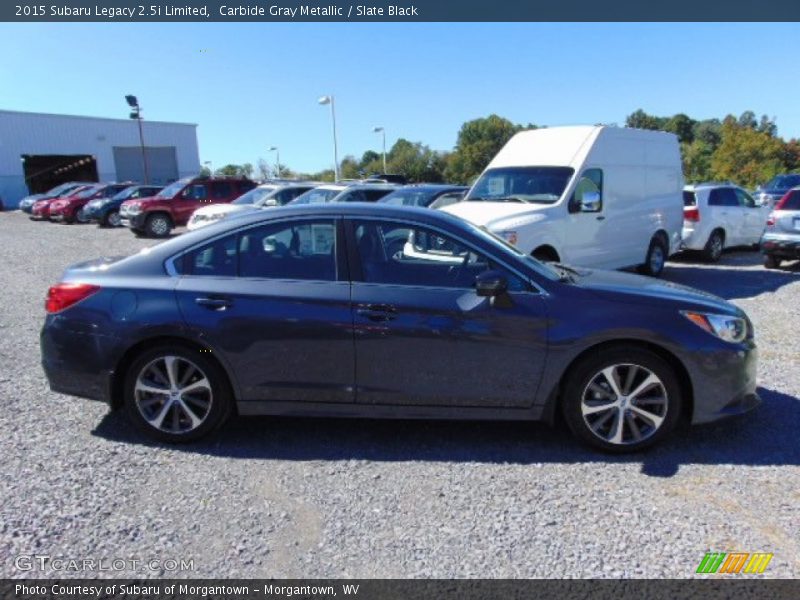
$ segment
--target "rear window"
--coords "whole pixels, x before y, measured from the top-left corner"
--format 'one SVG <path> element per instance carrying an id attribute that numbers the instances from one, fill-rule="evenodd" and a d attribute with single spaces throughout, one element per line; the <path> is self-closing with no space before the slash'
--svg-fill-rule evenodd
<path id="1" fill-rule="evenodd" d="M 696 206 L 697 204 L 695 193 L 691 191 L 684 191 L 683 194 L 684 207 Z"/>
<path id="2" fill-rule="evenodd" d="M 796 190 L 790 193 L 790 194 L 782 204 L 781 207 L 782 210 L 800 210 L 800 190 Z"/>

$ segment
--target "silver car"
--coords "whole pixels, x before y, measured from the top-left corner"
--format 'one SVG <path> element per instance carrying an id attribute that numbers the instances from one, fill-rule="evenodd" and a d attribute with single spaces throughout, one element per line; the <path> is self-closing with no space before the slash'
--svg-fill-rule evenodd
<path id="1" fill-rule="evenodd" d="M 800 187 L 796 187 L 785 194 L 776 205 L 768 217 L 765 231 L 762 237 L 760 245 L 765 258 L 765 267 L 770 269 L 779 268 L 783 260 L 793 260 L 800 259 Z"/>

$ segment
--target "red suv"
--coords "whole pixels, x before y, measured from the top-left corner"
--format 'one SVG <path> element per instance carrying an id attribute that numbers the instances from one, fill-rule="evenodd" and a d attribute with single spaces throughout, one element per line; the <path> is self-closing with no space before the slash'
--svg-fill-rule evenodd
<path id="1" fill-rule="evenodd" d="M 126 201 L 121 204 L 120 209 L 121 223 L 130 228 L 135 234 L 151 237 L 166 237 L 174 227 L 186 224 L 194 211 L 198 208 L 207 204 L 231 202 L 244 193 L 256 187 L 256 183 L 246 178 L 200 178 L 181 179 L 171 184 L 152 197 Z"/>

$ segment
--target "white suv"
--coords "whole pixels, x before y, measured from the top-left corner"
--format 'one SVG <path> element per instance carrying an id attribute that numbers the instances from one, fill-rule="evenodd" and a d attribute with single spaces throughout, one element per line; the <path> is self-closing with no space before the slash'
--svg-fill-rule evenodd
<path id="1" fill-rule="evenodd" d="M 738 246 L 756 246 L 765 230 L 768 207 L 758 206 L 748 192 L 738 186 L 727 183 L 703 183 L 685 186 L 683 194 L 684 200 L 684 222 L 682 236 L 682 245 L 683 249 L 702 251 L 708 261 L 715 262 L 719 260 L 724 248 Z"/>

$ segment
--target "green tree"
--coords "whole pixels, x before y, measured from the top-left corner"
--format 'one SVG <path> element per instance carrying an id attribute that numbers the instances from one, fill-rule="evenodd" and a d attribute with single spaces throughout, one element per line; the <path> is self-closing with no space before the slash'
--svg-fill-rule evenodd
<path id="1" fill-rule="evenodd" d="M 783 141 L 764 131 L 760 131 L 753 124 L 755 118 L 750 119 L 746 112 L 738 120 L 730 115 L 723 121 L 721 133 L 721 143 L 713 155 L 711 162 L 712 176 L 717 179 L 734 181 L 742 185 L 752 187 L 773 177 L 784 169 L 785 150 Z"/>
<path id="2" fill-rule="evenodd" d="M 399 138 L 387 154 L 387 169 L 390 173 L 403 175 L 411 182 L 439 182 L 443 181 L 442 165 L 437 153 L 421 143 Z"/>
<path id="3" fill-rule="evenodd" d="M 347 155 L 340 162 L 340 167 L 339 171 L 341 179 L 357 179 L 361 178 L 361 170 L 359 162 L 353 156 Z"/>
<path id="4" fill-rule="evenodd" d="M 688 183 L 696 183 L 710 180 L 712 177 L 711 165 L 714 149 L 711 145 L 701 139 L 696 139 L 688 144 L 681 144 L 681 150 L 683 165 L 683 170 L 685 178 Z"/>
<path id="5" fill-rule="evenodd" d="M 638 109 L 626 117 L 625 127 L 632 128 L 655 130 L 663 130 L 668 120 L 666 117 L 658 117 L 645 113 L 642 109 Z"/>
<path id="6" fill-rule="evenodd" d="M 676 135 L 681 143 L 690 144 L 694 139 L 694 128 L 696 121 L 685 115 L 687 114 L 679 113 L 668 119 L 664 125 L 664 130 L 672 133 Z"/>
<path id="7" fill-rule="evenodd" d="M 444 174 L 447 181 L 466 184 L 470 182 L 482 172 L 491 160 L 513 135 L 520 131 L 522 127 L 492 113 L 489 117 L 472 120 L 463 124 L 459 132 L 455 149 L 449 156 Z"/>
<path id="8" fill-rule="evenodd" d="M 790 139 L 784 146 L 784 163 L 786 171 L 793 171 L 800 170 L 800 140 L 796 139 Z"/>

